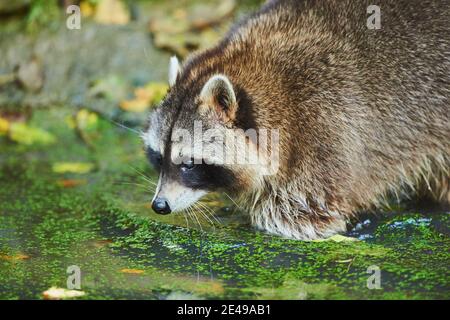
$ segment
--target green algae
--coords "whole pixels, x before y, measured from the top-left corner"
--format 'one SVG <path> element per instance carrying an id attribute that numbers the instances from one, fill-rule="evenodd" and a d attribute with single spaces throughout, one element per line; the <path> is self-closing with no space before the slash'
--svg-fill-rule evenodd
<path id="1" fill-rule="evenodd" d="M 39 299 L 50 286 L 66 287 L 67 267 L 77 264 L 82 272 L 82 290 L 87 293 L 82 299 L 105 299 L 128 298 L 159 299 L 182 297 L 210 298 L 301 299 L 449 299 L 449 218 L 446 212 L 418 212 L 386 215 L 374 219 L 363 229 L 349 234 L 362 240 L 354 242 L 303 242 L 275 237 L 253 230 L 246 215 L 238 210 L 228 210 L 233 204 L 217 195 L 212 195 L 207 201 L 220 222 L 200 219 L 200 226 L 193 220 L 186 220 L 183 215 L 161 217 L 152 213 L 149 207 L 152 191 L 142 174 L 155 181 L 156 175 L 148 167 L 137 135 L 100 118 L 89 134 L 95 138 L 89 144 L 65 121 L 74 114 L 66 110 L 34 112 L 30 125 L 51 133 L 57 139 L 51 146 L 36 144 L 25 146 L 0 138 L 0 256 L 24 255 L 26 259 L 0 259 L 0 299 Z M 53 165 L 61 162 L 95 163 L 95 169 L 85 173 L 54 172 Z M 378 266 L 381 271 L 381 289 L 367 289 L 368 271 L 369 266 Z M 59 179 L 85 179 L 87 183 L 66 189 L 58 184 Z M 142 269 L 142 274 L 125 274 L 122 269 Z"/>

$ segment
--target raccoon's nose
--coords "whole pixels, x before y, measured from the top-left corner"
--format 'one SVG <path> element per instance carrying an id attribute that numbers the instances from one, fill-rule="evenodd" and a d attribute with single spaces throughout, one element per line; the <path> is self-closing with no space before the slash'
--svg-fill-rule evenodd
<path id="1" fill-rule="evenodd" d="M 156 213 L 164 215 L 171 213 L 171 210 L 169 205 L 165 198 L 160 198 L 158 197 L 153 201 L 152 208 Z"/>

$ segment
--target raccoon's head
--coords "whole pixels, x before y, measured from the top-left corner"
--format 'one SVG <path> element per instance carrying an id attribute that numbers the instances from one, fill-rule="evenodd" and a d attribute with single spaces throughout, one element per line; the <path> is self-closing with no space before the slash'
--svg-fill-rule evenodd
<path id="1" fill-rule="evenodd" d="M 184 210 L 211 191 L 224 191 L 234 194 L 252 190 L 262 183 L 261 165 L 253 158 L 258 155 L 256 138 L 239 127 L 237 119 L 240 101 L 231 82 L 226 75 L 220 74 L 207 75 L 192 82 L 188 85 L 181 83 L 179 64 L 177 58 L 172 58 L 169 69 L 169 79 L 170 89 L 163 102 L 150 114 L 148 129 L 142 134 L 148 159 L 159 174 L 159 180 L 151 206 L 156 213 L 163 214 Z"/>

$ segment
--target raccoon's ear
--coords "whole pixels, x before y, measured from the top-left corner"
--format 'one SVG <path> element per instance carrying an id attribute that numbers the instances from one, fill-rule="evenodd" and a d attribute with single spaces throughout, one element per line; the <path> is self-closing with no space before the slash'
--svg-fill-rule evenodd
<path id="1" fill-rule="evenodd" d="M 172 87 L 175 83 L 178 77 L 181 72 L 180 65 L 178 58 L 175 56 L 170 57 L 169 68 L 168 76 L 169 86 Z"/>
<path id="2" fill-rule="evenodd" d="M 208 80 L 201 91 L 200 96 L 200 111 L 203 113 L 210 111 L 214 112 L 219 119 L 225 122 L 229 122 L 235 119 L 237 108 L 236 96 L 232 85 L 229 79 L 223 75 L 215 75 Z"/>

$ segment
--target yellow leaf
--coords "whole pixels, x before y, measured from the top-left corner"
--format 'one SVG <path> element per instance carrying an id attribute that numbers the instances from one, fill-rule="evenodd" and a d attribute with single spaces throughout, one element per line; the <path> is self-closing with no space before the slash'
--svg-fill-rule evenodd
<path id="1" fill-rule="evenodd" d="M 161 83 L 153 82 L 155 83 L 150 83 L 144 87 L 136 88 L 134 92 L 135 98 L 131 100 L 122 101 L 120 104 L 121 109 L 131 112 L 143 112 L 147 110 L 150 106 L 158 103 L 162 100 L 168 89 L 168 87 L 165 83 Z"/>
<path id="2" fill-rule="evenodd" d="M 182 19 L 186 19 L 188 14 L 186 10 L 184 9 L 179 8 L 175 10 L 173 14 L 174 17 L 181 20 Z"/>
<path id="3" fill-rule="evenodd" d="M 50 289 L 46 290 L 43 294 L 44 299 L 53 300 L 67 299 L 80 297 L 85 295 L 85 292 L 77 290 L 70 290 L 63 288 L 51 287 Z"/>
<path id="4" fill-rule="evenodd" d="M 75 118 L 76 124 L 78 128 L 82 130 L 87 129 L 91 129 L 96 127 L 98 121 L 98 117 L 96 113 L 91 112 L 85 109 L 81 109 L 76 115 Z"/>
<path id="5" fill-rule="evenodd" d="M 343 236 L 338 234 L 337 234 L 325 239 L 320 239 L 314 240 L 312 241 L 317 242 L 332 241 L 337 242 L 352 242 L 359 241 L 359 239 L 350 237 Z"/>
<path id="6" fill-rule="evenodd" d="M 96 8 L 95 19 L 98 22 L 104 24 L 117 24 L 122 25 L 127 24 L 130 20 L 130 14 L 122 1 L 118 0 L 100 0 Z"/>
<path id="7" fill-rule="evenodd" d="M 353 259 L 347 259 L 343 260 L 336 260 L 337 263 L 348 263 L 353 261 Z"/>
<path id="8" fill-rule="evenodd" d="M 24 123 L 12 123 L 10 126 L 9 135 L 10 139 L 20 144 L 31 145 L 36 143 L 39 144 L 50 144 L 55 142 L 56 138 L 51 134 L 44 130 L 37 128 L 30 127 Z"/>
<path id="9" fill-rule="evenodd" d="M 143 274 L 144 272 L 144 270 L 136 269 L 130 269 L 124 268 L 126 269 L 121 269 L 120 272 L 128 274 Z"/>
<path id="10" fill-rule="evenodd" d="M 73 162 L 57 162 L 59 163 L 54 163 L 52 168 L 55 173 L 76 173 L 83 174 L 88 173 L 93 170 L 94 166 L 95 165 L 91 163 Z"/>
<path id="11" fill-rule="evenodd" d="M 88 17 L 93 15 L 95 10 L 94 6 L 88 1 L 82 1 L 80 4 L 80 9 L 83 16 Z"/>
<path id="12" fill-rule="evenodd" d="M 73 116 L 67 116 L 65 119 L 65 121 L 67 125 L 70 129 L 75 129 L 76 127 L 76 122 Z"/>
<path id="13" fill-rule="evenodd" d="M 10 261 L 19 261 L 29 259 L 29 256 L 24 254 L 19 253 L 11 256 L 9 255 L 0 255 L 0 259 Z"/>
<path id="14" fill-rule="evenodd" d="M 163 99 L 169 88 L 167 84 L 165 83 L 155 82 L 151 82 L 145 86 L 145 89 L 150 93 L 151 101 L 149 101 L 153 104 L 160 102 Z"/>
<path id="15" fill-rule="evenodd" d="M 5 135 L 8 131 L 10 127 L 10 125 L 9 121 L 1 117 L 0 118 L 0 135 Z"/>
<path id="16" fill-rule="evenodd" d="M 149 107 L 149 102 L 145 99 L 136 98 L 134 99 L 120 102 L 120 108 L 124 110 L 124 111 L 133 112 L 142 112 L 146 111 Z"/>

